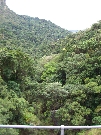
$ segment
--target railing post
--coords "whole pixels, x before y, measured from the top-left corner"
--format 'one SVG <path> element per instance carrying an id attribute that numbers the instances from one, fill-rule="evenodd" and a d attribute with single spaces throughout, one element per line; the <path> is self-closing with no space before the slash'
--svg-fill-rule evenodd
<path id="1" fill-rule="evenodd" d="M 61 125 L 61 135 L 64 135 L 64 125 Z"/>

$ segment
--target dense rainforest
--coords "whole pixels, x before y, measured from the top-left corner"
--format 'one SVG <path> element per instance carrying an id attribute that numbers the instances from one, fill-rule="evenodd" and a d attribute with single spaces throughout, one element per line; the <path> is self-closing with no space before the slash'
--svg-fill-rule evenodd
<path id="1" fill-rule="evenodd" d="M 1 46 L 5 45 L 6 46 L 14 46 L 22 48 L 24 51 L 31 54 L 32 52 L 33 57 L 41 57 L 44 55 L 50 55 L 54 47 L 55 48 L 54 41 L 56 41 L 61 38 L 63 38 L 69 34 L 71 32 L 63 29 L 49 21 L 43 20 L 45 19 L 34 18 L 27 16 L 18 15 L 12 11 L 6 6 L 5 7 L 1 6 L 0 9 L 0 40 Z M 53 50 L 55 51 L 56 54 L 56 49 Z"/>
<path id="2" fill-rule="evenodd" d="M 49 21 L 42 19 L 36 18 L 32 18 L 28 16 L 21 16 L 16 14 L 7 7 L 5 1 L 0 0 L 0 124 L 19 125 L 60 125 L 66 125 L 70 126 L 75 125 L 101 125 L 101 21 L 92 25 L 91 28 L 87 29 L 83 31 L 79 31 L 74 34 L 68 31 L 63 29 Z M 59 135 L 61 131 L 57 130 L 49 130 L 17 129 L 0 129 L 0 134 L 5 135 Z M 91 135 L 91 131 L 81 130 L 65 130 L 65 135 Z M 96 130 L 100 133 L 97 134 L 93 132 L 96 135 L 100 134 L 101 132 L 100 130 Z"/>

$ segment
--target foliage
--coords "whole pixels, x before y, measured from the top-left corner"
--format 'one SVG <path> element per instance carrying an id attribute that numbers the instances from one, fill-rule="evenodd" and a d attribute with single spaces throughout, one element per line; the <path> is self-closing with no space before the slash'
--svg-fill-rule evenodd
<path id="1" fill-rule="evenodd" d="M 0 10 L 0 19 L 1 17 L 0 26 L 0 104 L 0 124 L 12 124 L 39 125 L 96 125 L 101 124 L 101 40 L 101 20 L 97 23 L 92 25 L 92 27 L 84 31 L 80 31 L 75 34 L 71 34 L 67 31 L 46 20 L 37 18 L 33 18 L 26 16 L 20 16 L 9 10 L 9 8 L 3 9 L 3 6 Z M 45 135 L 49 134 L 50 135 L 56 135 L 60 133 L 56 130 L 49 130 L 17 129 L 19 130 L 11 129 L 0 129 L 0 134 L 29 135 Z M 83 131 L 83 133 L 79 130 L 66 130 L 65 133 L 74 135 L 83 134 L 91 134 L 91 132 Z M 2 16 L 2 11 L 4 13 Z"/>
<path id="2" fill-rule="evenodd" d="M 50 21 L 47 21 L 43 19 L 40 19 L 37 17 L 34 18 L 27 16 L 18 15 L 12 11 L 7 7 L 4 9 L 0 7 L 0 45 L 1 47 L 5 47 L 6 46 L 11 48 L 13 47 L 20 48 L 18 47 L 23 48 L 24 51 L 34 56 L 35 58 L 38 57 L 38 58 L 44 55 L 48 55 L 52 53 L 50 52 L 57 52 L 55 48 L 54 41 L 56 41 L 61 38 L 63 38 L 69 34 L 72 33 L 56 25 Z"/>

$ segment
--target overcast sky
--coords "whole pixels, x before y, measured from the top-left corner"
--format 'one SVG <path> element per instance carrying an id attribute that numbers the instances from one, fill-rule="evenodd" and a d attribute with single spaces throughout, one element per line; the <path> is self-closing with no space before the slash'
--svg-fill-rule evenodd
<path id="1" fill-rule="evenodd" d="M 101 0 L 6 0 L 6 4 L 7 4 L 9 8 L 18 14 L 23 15 L 28 15 L 32 17 L 37 17 L 41 19 L 44 19 L 49 20 L 54 23 L 61 27 L 66 29 L 69 30 L 83 30 L 90 27 L 93 23 L 95 23 L 100 20 L 101 20 Z"/>

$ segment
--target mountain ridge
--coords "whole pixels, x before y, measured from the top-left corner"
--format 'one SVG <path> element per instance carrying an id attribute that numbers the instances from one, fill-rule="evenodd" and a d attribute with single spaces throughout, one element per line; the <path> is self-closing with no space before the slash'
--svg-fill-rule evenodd
<path id="1" fill-rule="evenodd" d="M 52 53 L 53 45 L 52 47 L 53 43 L 54 42 L 61 38 L 65 38 L 68 34 L 72 33 L 62 28 L 61 27 L 56 25 L 50 21 L 48 21 L 44 19 L 40 19 L 37 17 L 34 18 L 29 16 L 23 15 L 18 15 L 7 7 L 6 2 L 6 1 L 1 0 L 2 5 L 6 5 L 6 8 L 3 6 L 0 7 L 0 27 L 1 35 L 3 32 L 5 39 L 3 39 L 2 39 L 3 41 L 0 41 L 0 43 L 4 42 L 4 40 L 5 40 L 5 45 L 9 46 L 8 45 L 8 41 L 11 48 L 12 44 L 12 43 L 17 47 L 21 46 L 22 47 L 28 52 L 31 51 L 32 54 L 33 52 L 33 55 L 38 52 L 37 56 L 38 55 L 42 56 L 45 55 L 49 55 Z"/>

